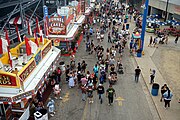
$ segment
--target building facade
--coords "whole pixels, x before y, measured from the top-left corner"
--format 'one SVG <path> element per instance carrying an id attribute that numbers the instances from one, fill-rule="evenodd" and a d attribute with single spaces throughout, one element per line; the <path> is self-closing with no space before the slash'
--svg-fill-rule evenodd
<path id="1" fill-rule="evenodd" d="M 167 8 L 167 20 L 173 20 L 180 21 L 180 1 L 178 0 L 150 0 L 149 3 L 149 13 L 147 14 L 157 14 L 161 16 L 159 17 L 165 18 L 166 10 L 166 6 Z M 168 5 L 167 3 L 168 1 Z"/>

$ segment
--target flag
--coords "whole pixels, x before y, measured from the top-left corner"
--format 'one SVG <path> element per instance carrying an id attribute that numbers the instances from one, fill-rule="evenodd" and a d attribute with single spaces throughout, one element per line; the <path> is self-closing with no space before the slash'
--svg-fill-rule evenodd
<path id="1" fill-rule="evenodd" d="M 36 17 L 36 27 L 37 33 L 40 33 L 40 27 L 38 19 L 38 17 Z"/>
<path id="2" fill-rule="evenodd" d="M 32 36 L 32 32 L 30 24 L 30 23 L 29 19 L 27 22 L 28 26 L 28 34 Z"/>
<path id="3" fill-rule="evenodd" d="M 0 39 L 0 54 L 3 54 L 2 41 L 1 36 Z"/>
<path id="4" fill-rule="evenodd" d="M 18 28 L 17 24 L 16 26 L 16 30 L 19 43 L 20 42 L 22 42 L 20 34 Z"/>
<path id="5" fill-rule="evenodd" d="M 36 29 L 34 29 L 34 40 L 36 37 Z"/>
<path id="6" fill-rule="evenodd" d="M 25 36 L 24 38 L 25 40 L 26 52 L 27 56 L 31 55 L 32 51 L 31 53 L 31 47 L 29 43 L 29 39 Z"/>
<path id="7" fill-rule="evenodd" d="M 41 41 L 43 45 L 44 43 L 44 39 L 42 31 L 42 27 L 40 30 L 40 43 Z"/>
<path id="8" fill-rule="evenodd" d="M 35 42 L 37 46 L 38 47 L 39 47 L 39 43 L 38 38 L 36 34 L 36 29 L 34 29 L 34 36 Z"/>
<path id="9" fill-rule="evenodd" d="M 5 36 L 8 43 L 8 45 L 10 45 L 10 41 L 7 29 L 5 27 L 4 32 L 5 30 Z"/>
<path id="10" fill-rule="evenodd" d="M 12 55 L 11 55 L 9 46 L 6 48 L 8 49 L 8 53 L 9 63 L 12 69 L 13 66 Z"/>
<path id="11" fill-rule="evenodd" d="M 34 42 L 30 40 L 28 42 L 31 48 L 31 53 L 35 54 L 37 52 L 38 48 L 37 44 Z"/>
<path id="12" fill-rule="evenodd" d="M 44 32 L 47 38 L 49 36 L 48 25 L 48 18 L 47 16 L 45 20 L 44 18 Z"/>
<path id="13" fill-rule="evenodd" d="M 39 46 L 38 37 L 36 35 L 35 40 L 35 42 L 38 48 Z"/>
<path id="14" fill-rule="evenodd" d="M 0 54 L 2 54 L 8 52 L 7 46 L 9 46 L 7 40 L 3 39 L 5 38 L 0 37 Z"/>

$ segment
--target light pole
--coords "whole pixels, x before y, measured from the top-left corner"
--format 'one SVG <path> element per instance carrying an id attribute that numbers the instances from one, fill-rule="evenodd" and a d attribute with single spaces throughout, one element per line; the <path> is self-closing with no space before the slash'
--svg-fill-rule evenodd
<path id="1" fill-rule="evenodd" d="M 143 16 L 142 30 L 141 37 L 141 41 L 140 52 L 140 56 L 138 57 L 141 57 L 144 46 L 144 40 L 146 29 L 146 21 L 148 12 L 148 8 L 149 0 L 146 0 L 145 2 L 145 6 Z"/>

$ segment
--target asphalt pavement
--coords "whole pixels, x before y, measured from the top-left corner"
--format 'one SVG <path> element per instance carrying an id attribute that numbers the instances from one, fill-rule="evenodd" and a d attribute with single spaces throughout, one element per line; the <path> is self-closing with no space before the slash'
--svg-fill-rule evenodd
<path id="1" fill-rule="evenodd" d="M 140 77 L 139 83 L 135 83 L 134 78 L 134 70 L 138 64 L 133 57 L 129 55 L 128 47 L 124 50 L 122 61 L 124 68 L 124 74 L 118 74 L 118 80 L 117 84 L 113 85 L 113 87 L 116 91 L 117 95 L 114 102 L 112 106 L 108 106 L 108 100 L 104 95 L 103 100 L 103 104 L 100 104 L 96 91 L 94 93 L 94 103 L 90 104 L 81 100 L 81 91 L 77 87 L 69 89 L 68 84 L 66 84 L 65 79 L 63 79 L 62 94 L 63 100 L 55 100 L 56 104 L 56 113 L 54 117 L 50 117 L 50 120 L 149 120 L 156 119 L 156 120 L 160 119 L 155 106 L 148 90 L 145 83 L 142 79 L 144 77 Z M 75 56 L 76 63 L 80 61 L 85 60 L 88 65 L 86 69 L 92 72 L 93 67 L 97 61 L 95 54 L 89 55 L 85 50 L 85 42 L 82 41 L 81 45 L 79 46 L 78 51 Z M 105 49 L 111 46 L 111 44 L 107 42 L 107 33 L 105 39 L 102 43 Z M 69 57 L 62 57 L 62 61 L 63 59 L 69 65 Z M 106 90 L 108 87 L 108 81 L 104 85 Z M 89 39 L 93 39 L 96 46 L 96 40 L 93 36 Z"/>

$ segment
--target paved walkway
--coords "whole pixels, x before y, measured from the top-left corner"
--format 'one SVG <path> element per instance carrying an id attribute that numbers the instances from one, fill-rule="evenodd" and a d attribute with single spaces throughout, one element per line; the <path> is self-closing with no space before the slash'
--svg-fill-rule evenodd
<path id="1" fill-rule="evenodd" d="M 173 42 L 174 38 L 170 37 L 169 45 L 158 46 L 160 48 L 147 47 L 148 41 L 145 41 L 145 50 L 144 48 L 145 55 L 140 58 L 134 57 L 130 58 L 129 63 L 127 63 L 128 57 L 126 56 L 123 63 L 126 63 L 128 67 L 125 69 L 129 72 L 126 77 L 120 76 L 121 80 L 120 84 L 115 86 L 116 91 L 120 91 L 119 94 L 125 98 L 122 108 L 115 105 L 112 110 L 107 106 L 100 106 L 95 97 L 95 103 L 91 106 L 86 102 L 81 102 L 81 97 L 80 90 L 76 89 L 68 89 L 67 85 L 63 83 L 63 95 L 62 95 L 64 99 L 62 101 L 56 100 L 56 105 L 57 112 L 56 116 L 50 119 L 57 120 L 62 119 L 66 120 L 70 120 L 74 119 L 75 120 L 79 119 L 86 120 L 90 119 L 90 118 L 94 120 L 98 119 L 99 120 L 103 119 L 112 120 L 116 120 L 120 119 L 125 120 L 133 119 L 131 120 L 140 119 L 144 120 L 147 119 L 151 119 L 151 113 L 154 120 L 180 120 L 180 105 L 177 101 L 179 97 L 180 91 L 177 91 L 180 84 L 180 79 L 178 82 L 178 78 L 176 75 L 177 80 L 177 84 L 172 83 L 163 76 L 164 71 L 160 69 L 159 65 L 157 63 L 157 59 L 156 55 L 158 51 L 163 49 L 163 47 L 168 47 L 164 49 L 168 52 L 169 48 L 174 45 Z M 160 84 L 160 88 L 164 83 L 167 83 L 174 95 L 171 102 L 171 106 L 168 110 L 164 109 L 164 102 L 160 102 L 160 89 L 159 91 L 159 95 L 154 97 L 150 94 L 152 85 L 149 84 L 150 69 L 155 69 L 156 73 L 155 82 Z M 78 52 L 76 55 L 76 61 L 86 60 L 88 64 L 88 68 L 92 69 L 95 62 L 95 56 L 89 55 L 84 51 L 85 44 L 83 41 Z M 133 74 L 134 69 L 138 64 L 142 71 L 142 75 L 140 80 L 140 84 L 132 83 Z M 149 40 L 150 34 L 146 33 L 146 37 L 145 40 Z M 134 61 L 134 67 L 129 64 L 131 60 Z M 133 29 L 135 24 L 131 23 L 130 28 Z M 133 88 L 135 86 L 134 90 L 130 92 L 129 88 Z M 104 42 L 103 45 L 107 47 L 108 43 Z M 166 61 L 164 57 L 160 58 L 160 60 Z M 68 58 L 63 59 L 67 62 L 70 60 Z M 145 99 L 144 94 L 146 95 L 147 103 Z M 180 47 L 180 43 L 176 47 Z M 131 95 L 131 94 L 135 94 L 135 97 Z M 171 64 L 166 65 L 171 67 Z M 167 73 L 168 76 L 171 73 Z M 104 110 L 106 112 L 100 112 Z M 174 56 L 172 59 L 175 60 Z M 171 81 L 175 81 L 175 79 Z M 127 53 L 128 55 L 128 50 Z M 177 71 L 172 71 L 175 72 Z M 142 85 L 142 90 L 141 88 Z M 150 107 L 150 112 L 149 110 Z"/>
<path id="2" fill-rule="evenodd" d="M 153 54 L 157 51 L 155 50 L 160 48 L 148 47 L 147 48 L 149 41 L 150 35 L 154 36 L 153 35 L 153 34 L 146 33 L 144 48 L 145 55 L 140 58 L 136 57 L 135 58 L 137 65 L 139 65 L 142 71 L 142 77 L 146 85 L 149 90 L 150 93 L 151 91 L 152 86 L 153 85 L 149 84 L 150 76 L 150 69 L 155 69 L 156 71 L 155 83 L 157 83 L 161 86 L 160 87 L 166 83 L 172 91 L 173 94 L 174 94 L 173 98 L 171 102 L 171 107 L 167 109 L 164 108 L 164 102 L 160 102 L 160 96 L 161 98 L 160 89 L 158 96 L 153 96 L 151 95 L 155 106 L 158 112 L 160 119 L 165 120 L 180 120 L 180 103 L 178 103 L 178 99 L 180 99 L 179 97 L 180 91 L 174 91 L 172 90 L 176 90 L 179 88 L 174 88 L 177 86 L 174 86 L 167 84 L 171 81 L 166 80 L 163 77 L 161 72 L 154 62 L 153 62 L 152 58 Z M 175 38 L 173 37 L 169 37 L 169 44 L 175 46 L 174 43 L 173 44 Z M 180 82 L 179 78 L 178 77 L 174 80 L 179 80 L 179 81 L 177 81 L 178 87 L 180 84 Z M 131 24 L 131 29 L 132 27 L 135 24 Z M 168 53 L 168 46 L 166 52 Z M 180 67 L 179 63 L 176 64 L 179 65 L 179 69 Z M 179 43 L 178 46 L 176 47 L 179 47 Z M 172 64 L 168 65 L 171 66 Z M 171 58 L 174 59 L 176 58 Z M 161 47 L 160 45 L 159 47 Z M 167 53 L 166 55 L 168 55 Z M 169 57 L 171 57 L 170 55 Z M 162 57 L 161 59 L 163 59 Z M 165 61 L 164 59 L 163 61 Z M 169 74 L 168 72 L 167 74 Z M 165 75 L 164 77 L 166 77 Z M 176 93 L 178 94 L 175 94 Z"/>

